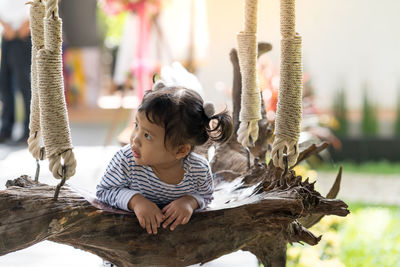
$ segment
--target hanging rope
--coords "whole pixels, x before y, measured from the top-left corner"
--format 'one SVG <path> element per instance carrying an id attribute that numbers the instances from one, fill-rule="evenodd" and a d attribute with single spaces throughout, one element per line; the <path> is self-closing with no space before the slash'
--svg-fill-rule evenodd
<path id="1" fill-rule="evenodd" d="M 302 112 L 302 63 L 301 46 L 302 40 L 300 35 L 295 32 L 295 0 L 280 0 L 280 11 L 281 9 L 280 29 L 282 37 L 281 44 L 280 89 L 279 90 L 277 110 L 275 125 L 275 137 L 271 152 L 274 165 L 279 167 L 285 170 L 284 154 L 286 153 L 289 167 L 295 165 L 299 153 L 298 146 L 298 140 L 300 132 L 300 128 Z"/>
<path id="2" fill-rule="evenodd" d="M 30 122 L 29 126 L 30 132 L 28 140 L 28 148 L 33 157 L 37 160 L 43 159 L 44 153 L 41 153 L 40 140 L 41 135 L 40 126 L 39 92 L 38 84 L 37 69 L 37 51 L 43 48 L 44 44 L 44 35 L 43 20 L 45 12 L 45 7 L 41 0 L 35 0 L 35 1 L 27 3 L 31 5 L 30 10 L 30 24 L 32 40 L 32 53 L 31 76 L 31 90 L 32 94 L 31 103 Z"/>
<path id="3" fill-rule="evenodd" d="M 49 159 L 49 167 L 54 177 L 67 179 L 75 174 L 76 162 L 72 147 L 64 92 L 62 66 L 62 52 L 61 48 L 62 42 L 61 20 L 58 16 L 58 9 L 57 0 L 46 0 L 46 13 L 44 21 L 44 47 L 37 52 L 37 72 L 39 93 L 40 119 L 41 131 L 43 135 L 43 140 L 46 150 L 46 155 Z"/>
<path id="4" fill-rule="evenodd" d="M 238 141 L 245 147 L 254 146 L 254 144 L 258 138 L 258 122 L 261 118 L 261 97 L 257 82 L 257 72 L 256 68 L 257 52 L 257 10 L 258 0 L 245 0 L 245 29 L 237 35 L 239 64 L 240 65 L 242 80 L 241 108 L 240 115 L 240 125 L 237 133 L 238 135 Z"/>

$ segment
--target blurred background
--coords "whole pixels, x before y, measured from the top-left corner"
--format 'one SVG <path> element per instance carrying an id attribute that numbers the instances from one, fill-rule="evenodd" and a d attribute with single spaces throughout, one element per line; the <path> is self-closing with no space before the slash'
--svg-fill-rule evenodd
<path id="1" fill-rule="evenodd" d="M 399 18 L 400 2 L 393 0 L 314 1 L 302 0 L 296 4 L 297 31 L 303 36 L 303 114 L 301 142 L 317 143 L 327 140 L 331 145 L 329 149 L 295 169 L 298 174 L 317 181 L 317 188 L 326 195 L 340 166 L 344 166 L 342 186 L 338 197 L 350 205 L 351 214 L 344 218 L 327 217 L 311 231 L 323 234 L 320 244 L 314 247 L 296 244 L 288 247 L 288 266 L 400 266 L 400 129 L 400 37 Z M 232 108 L 231 93 L 233 74 L 229 53 L 236 45 L 236 34 L 243 29 L 244 0 L 102 0 L 63 0 L 59 2 L 60 16 L 63 20 L 63 53 L 64 83 L 73 143 L 76 148 L 79 168 L 76 176 L 70 180 L 92 191 L 113 154 L 126 139 L 126 130 L 131 121 L 132 113 L 139 104 L 145 90 L 151 88 L 152 76 L 165 66 L 177 60 L 188 70 L 196 75 L 203 87 L 207 100 L 214 102 L 219 109 Z M 273 49 L 258 59 L 258 76 L 268 119 L 274 122 L 279 83 L 279 56 L 280 44 L 279 21 L 279 0 L 259 2 L 258 41 L 271 43 Z M 54 256 L 64 250 L 66 254 L 63 265 L 98 266 L 102 263 L 99 258 L 77 250 L 45 241 L 28 249 L 0 257 L 0 266 L 54 266 L 55 257 L 42 255 L 42 250 L 50 250 Z M 4 189 L 5 181 L 26 174 L 33 175 L 36 164 L 22 144 L 4 143 L 0 145 L 0 189 Z M 252 255 L 238 253 L 233 261 L 217 262 L 209 266 L 258 266 L 257 260 Z M 22 97 L 17 94 L 15 137 L 21 134 L 24 114 Z M 44 181 L 55 185 L 46 167 L 42 167 Z M 27 255 L 33 259 L 29 264 L 21 255 Z"/>

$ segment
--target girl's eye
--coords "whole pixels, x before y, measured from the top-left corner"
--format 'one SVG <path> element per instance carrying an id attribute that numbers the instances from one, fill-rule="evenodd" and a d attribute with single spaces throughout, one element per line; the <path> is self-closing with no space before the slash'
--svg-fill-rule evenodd
<path id="1" fill-rule="evenodd" d="M 144 136 L 147 140 L 151 140 L 151 138 L 150 134 L 146 133 L 145 132 Z"/>
<path id="2" fill-rule="evenodd" d="M 138 129 L 138 123 L 136 122 L 134 122 L 134 129 Z"/>

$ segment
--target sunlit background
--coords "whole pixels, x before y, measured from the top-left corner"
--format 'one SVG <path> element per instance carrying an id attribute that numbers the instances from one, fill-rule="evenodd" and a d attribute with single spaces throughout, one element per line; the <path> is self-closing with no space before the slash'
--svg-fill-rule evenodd
<path id="1" fill-rule="evenodd" d="M 349 204 L 351 214 L 344 218 L 326 217 L 311 230 L 318 235 L 323 234 L 320 244 L 314 247 L 298 244 L 288 245 L 288 266 L 400 266 L 400 110 L 400 18 L 398 14 L 400 2 L 393 0 L 334 0 L 300 0 L 296 6 L 296 29 L 303 37 L 303 117 L 301 141 L 314 142 L 327 141 L 331 143 L 330 149 L 295 169 L 298 174 L 317 181 L 317 187 L 323 195 L 327 193 L 339 167 L 343 166 L 343 180 L 339 198 Z M 243 0 L 147 0 L 148 5 L 143 10 L 129 5 L 120 5 L 120 0 L 62 0 L 60 4 L 60 15 L 63 19 L 64 43 L 63 48 L 64 82 L 73 142 L 76 148 L 78 163 L 77 174 L 70 182 L 92 191 L 112 155 L 126 140 L 133 111 L 139 104 L 144 91 L 150 88 L 153 74 L 158 73 L 162 66 L 178 61 L 198 78 L 204 90 L 206 99 L 214 102 L 219 109 L 232 108 L 231 94 L 233 71 L 229 56 L 230 50 L 236 47 L 236 34 L 243 29 Z M 258 59 L 258 77 L 268 118 L 274 121 L 279 84 L 279 56 L 280 44 L 278 0 L 259 0 L 258 41 L 272 43 L 272 50 Z M 101 259 L 88 253 L 46 241 L 30 248 L 0 257 L 0 266 L 101 266 Z M 0 144 L 0 189 L 5 189 L 5 180 L 16 178 L 22 174 L 34 174 L 36 164 L 25 147 Z M 239 253 L 209 264 L 209 266 L 258 266 L 257 259 L 246 253 Z M 42 171 L 44 182 L 55 184 L 47 170 L 47 164 L 43 163 Z M 22 100 L 17 101 L 17 116 L 20 123 L 23 117 Z M 67 255 L 61 264 L 54 262 L 63 252 Z M 19 135 L 21 126 L 17 124 L 14 135 Z M 52 256 L 46 255 L 43 250 L 49 251 Z"/>

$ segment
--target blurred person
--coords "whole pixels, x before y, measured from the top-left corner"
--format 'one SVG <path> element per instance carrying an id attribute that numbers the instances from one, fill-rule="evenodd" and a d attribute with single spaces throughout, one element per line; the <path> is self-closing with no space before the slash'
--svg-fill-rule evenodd
<path id="1" fill-rule="evenodd" d="M 25 115 L 23 126 L 22 136 L 16 141 L 19 143 L 26 142 L 29 135 L 29 127 L 30 105 L 31 93 L 30 76 L 31 54 L 31 43 L 29 17 L 29 6 L 25 4 L 27 0 L 0 0 L 0 23 L 2 27 L 1 52 L 0 79 L 0 99 L 3 104 L 1 115 L 0 144 L 11 140 L 13 128 L 15 121 L 15 102 L 16 88 L 21 92 L 23 100 Z"/>

